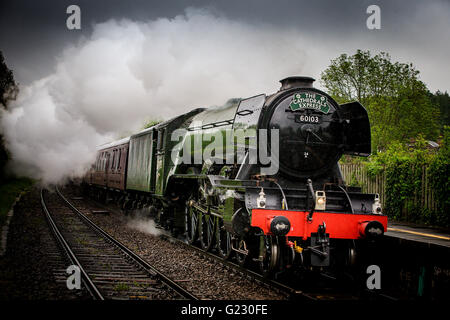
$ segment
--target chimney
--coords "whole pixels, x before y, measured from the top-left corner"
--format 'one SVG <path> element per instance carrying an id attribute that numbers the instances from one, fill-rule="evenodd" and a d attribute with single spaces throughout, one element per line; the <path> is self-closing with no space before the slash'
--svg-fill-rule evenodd
<path id="1" fill-rule="evenodd" d="M 291 76 L 280 80 L 281 86 L 280 91 L 298 87 L 303 87 L 312 88 L 314 84 L 312 84 L 315 80 L 315 79 L 311 77 L 301 76 Z"/>

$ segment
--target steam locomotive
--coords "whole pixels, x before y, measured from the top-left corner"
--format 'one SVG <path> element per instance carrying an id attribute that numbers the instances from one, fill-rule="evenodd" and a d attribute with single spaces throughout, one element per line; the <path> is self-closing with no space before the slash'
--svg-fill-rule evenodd
<path id="1" fill-rule="evenodd" d="M 85 185 L 100 198 L 117 201 L 124 209 L 147 208 L 159 225 L 179 235 L 184 235 L 189 243 L 200 245 L 205 251 L 214 250 L 225 259 L 235 258 L 242 265 L 256 264 L 263 274 L 268 275 L 290 268 L 325 268 L 334 265 L 352 265 L 355 261 L 360 243 L 378 241 L 387 229 L 387 218 L 383 213 L 378 195 L 364 193 L 358 188 L 345 186 L 338 162 L 343 154 L 368 156 L 371 150 L 370 125 L 366 109 L 358 102 L 339 104 L 324 92 L 313 87 L 314 79 L 309 77 L 289 77 L 282 80 L 280 91 L 270 95 L 261 94 L 245 99 L 231 99 L 224 106 L 205 109 L 200 108 L 149 128 L 127 138 L 99 147 L 96 162 L 84 178 Z"/>

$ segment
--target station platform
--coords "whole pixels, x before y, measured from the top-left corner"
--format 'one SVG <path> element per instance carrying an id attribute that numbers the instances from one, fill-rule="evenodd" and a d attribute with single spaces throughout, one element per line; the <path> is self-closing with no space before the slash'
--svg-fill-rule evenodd
<path id="1" fill-rule="evenodd" d="M 416 226 L 416 225 L 397 222 L 390 222 L 387 229 L 386 236 L 411 241 L 419 242 L 424 244 L 440 246 L 446 247 L 450 248 L 450 232 L 443 230 L 439 230 L 434 228 L 423 226 Z"/>

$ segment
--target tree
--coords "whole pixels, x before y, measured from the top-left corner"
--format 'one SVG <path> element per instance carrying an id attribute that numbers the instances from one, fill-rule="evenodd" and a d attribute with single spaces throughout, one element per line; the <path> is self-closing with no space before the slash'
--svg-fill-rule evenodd
<path id="1" fill-rule="evenodd" d="M 439 108 L 440 116 L 440 128 L 442 134 L 444 131 L 444 127 L 446 126 L 450 126 L 450 96 L 447 91 L 444 93 L 438 90 L 435 94 L 429 93 L 430 98 L 433 103 L 438 110 Z"/>
<path id="2" fill-rule="evenodd" d="M 405 142 L 421 134 L 428 139 L 435 139 L 439 132 L 438 118 L 439 112 L 433 105 L 430 99 L 426 85 L 418 79 L 419 71 L 414 68 L 412 64 L 392 62 L 389 54 L 383 52 L 374 56 L 368 51 L 357 50 L 355 54 L 351 56 L 344 54 L 331 61 L 331 65 L 321 73 L 321 82 L 332 96 L 340 103 L 357 100 L 367 108 L 372 128 L 372 145 L 374 151 L 384 149 L 393 141 Z"/>
<path id="3" fill-rule="evenodd" d="M 146 120 L 142 128 L 142 129 L 146 129 L 156 125 L 162 122 L 162 120 Z"/>
<path id="4" fill-rule="evenodd" d="M 8 108 L 7 107 L 8 102 L 15 99 L 17 95 L 18 91 L 18 87 L 14 79 L 12 71 L 7 66 L 4 60 L 3 54 L 0 50 L 0 103 L 4 108 Z"/>
<path id="5" fill-rule="evenodd" d="M 3 55 L 3 54 L 0 50 L 0 108 L 7 108 L 8 102 L 15 99 L 17 95 L 18 91 L 18 87 L 14 79 L 12 71 L 7 67 Z M 0 133 L 0 177 L 4 176 L 3 175 L 4 168 L 8 159 L 8 154 L 4 145 L 3 137 Z"/>
<path id="6" fill-rule="evenodd" d="M 437 217 L 436 221 L 439 225 L 450 226 L 450 198 L 448 195 L 448 191 L 450 188 L 450 126 L 443 126 L 443 134 L 442 145 L 438 152 L 438 153 L 431 163 L 429 172 L 431 185 L 434 190 L 434 193 L 438 207 Z"/>

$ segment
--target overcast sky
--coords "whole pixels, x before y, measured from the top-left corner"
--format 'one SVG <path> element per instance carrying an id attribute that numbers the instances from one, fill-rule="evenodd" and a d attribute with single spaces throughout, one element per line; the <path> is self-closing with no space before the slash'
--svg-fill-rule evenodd
<path id="1" fill-rule="evenodd" d="M 222 1 L 192 0 L 159 1 L 129 0 L 125 1 L 63 0 L 48 1 L 0 0 L 0 48 L 20 85 L 18 98 L 9 104 L 8 110 L 0 110 L 0 129 L 12 158 L 12 167 L 16 172 L 54 183 L 66 177 L 82 175 L 94 160 L 97 146 L 139 130 L 146 121 L 168 119 L 198 107 L 221 105 L 231 97 L 248 97 L 263 93 L 270 94 L 279 89 L 279 80 L 292 75 L 306 75 L 318 79 L 331 60 L 343 53 L 354 54 L 357 49 L 388 52 L 394 61 L 414 64 L 430 90 L 450 91 L 449 69 L 450 35 L 450 2 L 441 0 L 367 1 L 318 1 L 232 0 Z M 81 9 L 81 30 L 70 30 L 66 27 L 67 7 L 76 3 Z M 373 3 L 381 8 L 381 30 L 370 30 L 366 27 L 367 9 Z"/>
<path id="2" fill-rule="evenodd" d="M 7 63 L 14 71 L 16 79 L 24 85 L 48 75 L 54 70 L 57 58 L 65 47 L 77 43 L 81 37 L 89 37 L 95 24 L 112 19 L 127 19 L 144 22 L 162 18 L 172 19 L 184 13 L 187 7 L 206 8 L 213 13 L 236 22 L 277 30 L 281 29 L 295 30 L 316 40 L 303 44 L 305 53 L 303 57 L 308 75 L 319 78 L 321 71 L 329 64 L 329 60 L 344 52 L 351 54 L 357 49 L 369 49 L 375 52 L 384 51 L 389 52 L 394 60 L 413 63 L 421 73 L 421 78 L 431 90 L 450 90 L 449 64 L 450 48 L 450 0 L 410 1 L 307 1 L 237 0 L 217 1 L 195 0 L 154 1 L 136 0 L 120 1 L 116 0 L 88 1 L 66 0 L 50 1 L 0 0 L 0 48 L 4 53 Z M 71 31 L 66 28 L 66 8 L 72 3 L 80 6 L 82 15 L 81 20 L 82 30 Z M 366 28 L 367 7 L 372 4 L 377 4 L 381 9 L 381 30 L 370 30 Z M 317 59 L 317 50 L 327 51 L 318 53 L 321 59 Z M 293 38 L 293 42 L 301 40 Z"/>

